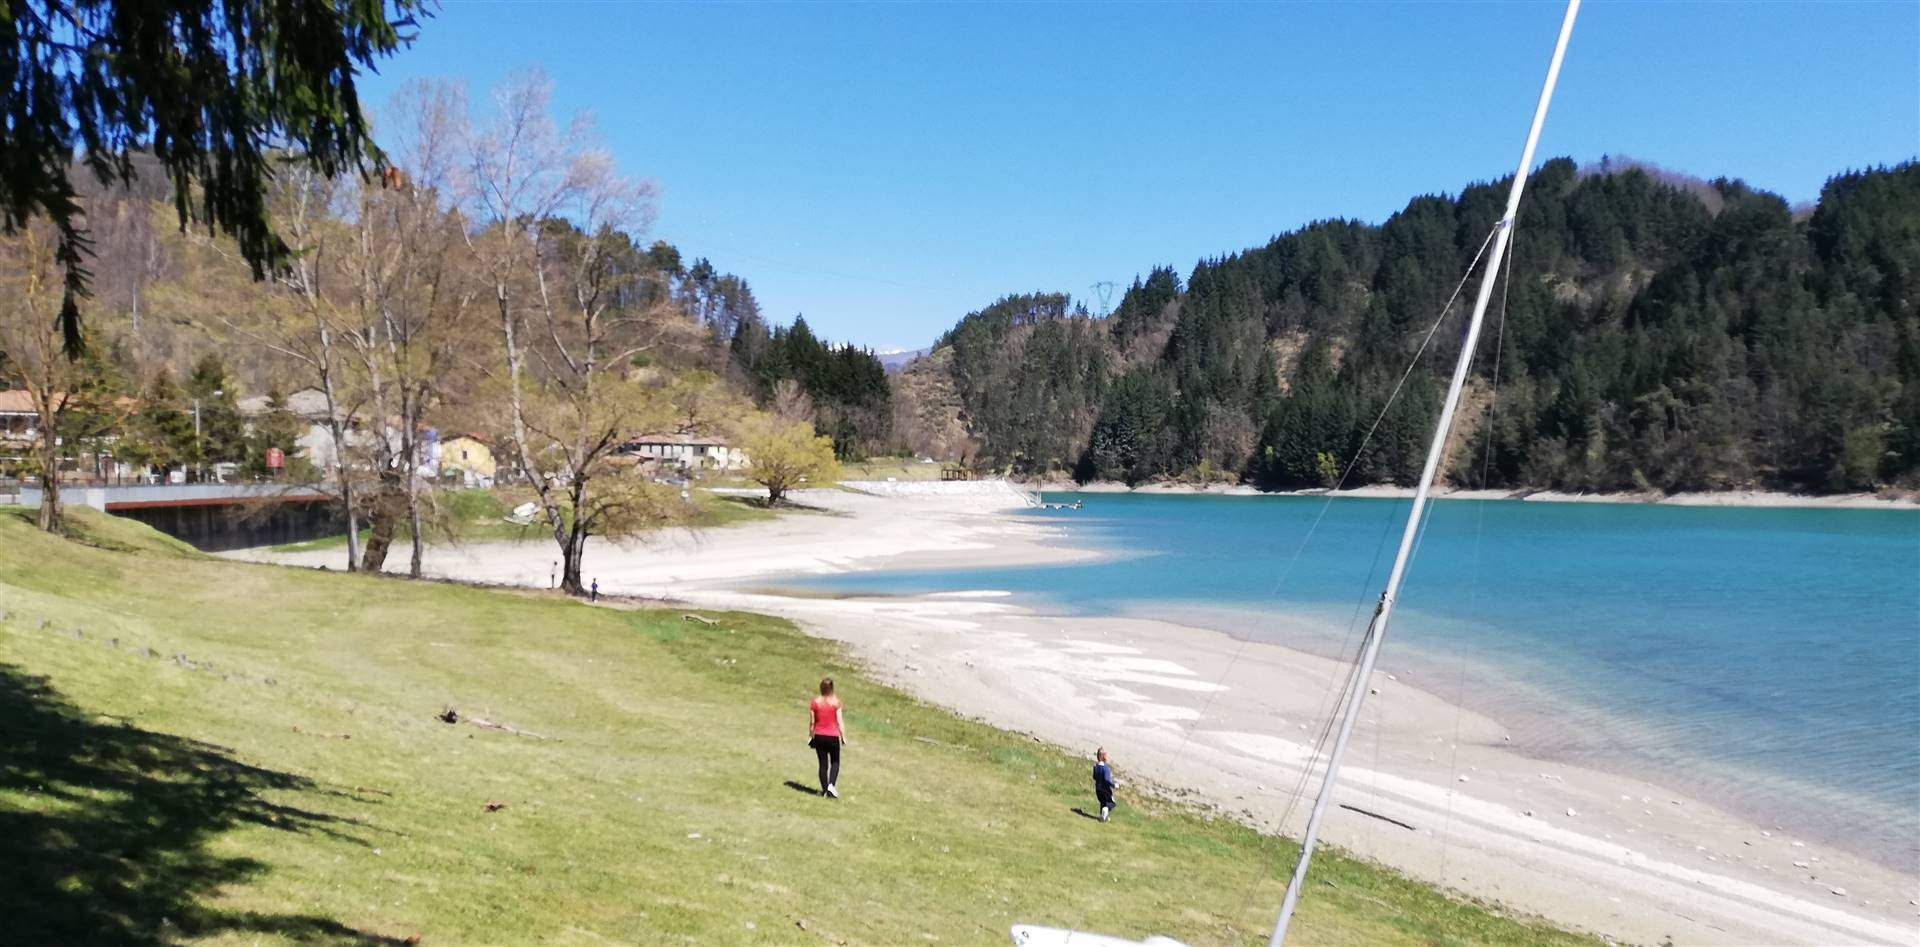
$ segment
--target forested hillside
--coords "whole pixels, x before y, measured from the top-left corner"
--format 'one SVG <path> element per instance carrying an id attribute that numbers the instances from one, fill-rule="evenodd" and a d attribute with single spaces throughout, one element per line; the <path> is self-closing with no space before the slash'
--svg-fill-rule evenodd
<path id="1" fill-rule="evenodd" d="M 1734 180 L 1694 181 L 1637 164 L 1554 159 L 1532 176 L 1518 219 L 1510 275 L 1497 292 L 1446 476 L 1455 484 L 1583 490 L 1710 490 L 1754 486 L 1823 492 L 1915 483 L 1920 467 L 1920 163 L 1833 177 L 1810 211 Z M 1133 283 L 1110 318 L 1096 319 L 1063 294 L 1012 295 L 962 319 L 930 356 L 945 360 L 980 466 L 1135 483 L 1160 478 L 1249 481 L 1274 488 L 1329 485 L 1353 462 L 1349 484 L 1414 481 L 1472 297 L 1464 292 L 1416 362 L 1422 341 L 1495 225 L 1510 180 L 1468 186 L 1458 196 L 1422 196 L 1378 226 L 1344 219 L 1315 222 L 1260 247 L 1197 263 L 1184 282 L 1166 266 Z"/>

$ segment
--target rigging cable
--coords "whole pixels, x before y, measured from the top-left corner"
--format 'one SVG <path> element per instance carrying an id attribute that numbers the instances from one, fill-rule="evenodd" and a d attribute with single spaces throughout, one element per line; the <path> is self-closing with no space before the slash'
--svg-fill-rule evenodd
<path id="1" fill-rule="evenodd" d="M 1409 362 L 1340 478 L 1334 491 L 1343 485 L 1356 467 L 1367 446 L 1451 310 L 1460 293 L 1478 266 L 1487 247 L 1498 233 L 1497 225 L 1489 234 L 1467 267 L 1455 289 Z M 1317 709 L 1316 718 L 1325 718 L 1308 759 L 1290 796 L 1282 821 L 1291 817 L 1303 795 L 1305 787 L 1311 779 L 1311 771 L 1335 723 L 1331 710 L 1344 699 L 1356 665 L 1349 668 L 1347 679 L 1337 693 L 1332 692 L 1332 680 Z M 1336 653 L 1344 656 L 1370 600 L 1366 593 L 1373 587 L 1373 578 L 1395 521 L 1393 517 L 1383 518 L 1382 531 L 1368 576 L 1364 581 L 1340 648 Z M 1331 494 L 1321 512 L 1322 517 L 1332 500 Z M 1277 584 L 1273 594 L 1276 598 L 1279 591 Z M 1333 703 L 1325 703 L 1330 696 Z M 1301 552 L 1307 543 L 1303 540 Z M 1295 560 L 1300 556 L 1297 550 Z"/>
<path id="2" fill-rule="evenodd" d="M 1462 278 L 1455 288 L 1409 362 L 1334 485 L 1328 491 L 1314 518 L 1266 597 L 1276 599 L 1320 526 L 1338 493 L 1356 468 L 1377 430 L 1467 283 L 1498 231 L 1497 226 L 1483 242 Z M 1225 688 L 1220 686 L 1243 655 L 1250 638 L 1242 635 L 1228 663 L 1213 682 L 1215 688 L 1210 691 L 1193 723 L 1188 727 L 1182 741 L 1169 756 L 1167 761 L 1184 754 L 1198 725 L 1204 720 L 1214 701 Z M 1351 625 L 1348 636 L 1337 653 L 1344 654 L 1351 637 Z"/>
<path id="3" fill-rule="evenodd" d="M 1496 224 L 1488 233 L 1417 348 L 1336 481 L 1327 494 L 1308 529 L 1275 582 L 1268 598 L 1276 599 L 1324 519 L 1338 493 L 1351 476 L 1379 428 L 1480 263 L 1505 222 Z M 1350 668 L 1338 693 L 1332 690 L 1338 678 L 1330 679 L 1315 716 L 1327 718 L 1311 745 L 1278 823 L 1281 832 L 1296 810 L 1317 761 L 1323 753 L 1335 722 L 1329 708 L 1339 706 L 1357 677 L 1357 661 Z M 1167 765 L 1186 752 L 1200 723 L 1204 721 L 1219 693 L 1226 689 L 1220 686 L 1243 656 L 1251 637 L 1241 636 L 1226 666 L 1214 680 L 1215 689 L 1210 692 L 1177 747 L 1165 757 Z M 1337 654 L 1345 655 L 1365 602 L 1364 597 L 1358 604 Z M 1367 582 L 1369 588 L 1393 521 L 1388 517 Z M 1249 889 L 1248 904 L 1253 894 Z"/>
<path id="4" fill-rule="evenodd" d="M 1374 422 L 1355 457 L 1341 477 L 1341 483 L 1350 474 L 1366 444 L 1415 368 L 1451 309 L 1453 302 L 1478 267 L 1485 249 L 1507 224 L 1503 221 L 1495 225 L 1467 268 L 1455 290 L 1395 386 L 1388 402 Z M 1311 749 L 1308 760 L 1302 767 L 1293 789 L 1289 792 L 1289 800 L 1282 819 L 1282 825 L 1292 816 L 1304 794 L 1315 766 L 1327 750 L 1327 740 L 1337 722 L 1330 712 Z M 1338 692 L 1334 695 L 1336 708 L 1345 700 L 1354 686 L 1364 686 L 1364 682 L 1359 681 L 1359 666 L 1356 660 L 1350 667 Z M 1416 533 L 1416 544 L 1424 538 L 1426 524 L 1432 515 L 1434 507 L 1430 504 L 1423 512 L 1421 523 Z M 1349 625 L 1348 640 L 1362 608 L 1366 605 L 1367 600 L 1363 599 L 1356 605 L 1355 622 Z M 1369 620 L 1366 634 L 1361 637 L 1362 650 L 1375 627 Z M 1393 521 L 1390 517 L 1386 522 L 1390 533 Z M 1375 566 L 1377 568 L 1380 549 L 1376 549 Z M 1341 654 L 1345 654 L 1346 644 L 1343 640 Z M 1382 548 L 1388 533 L 1383 533 Z M 1372 587 L 1370 574 L 1367 587 Z"/>
<path id="5" fill-rule="evenodd" d="M 1477 487 L 1484 492 L 1490 483 L 1491 460 L 1497 431 L 1500 384 L 1503 361 L 1504 324 L 1507 313 L 1515 252 L 1507 256 L 1501 290 L 1499 316 L 1496 322 L 1496 340 L 1491 375 L 1491 387 L 1484 429 L 1486 433 L 1481 474 Z M 1439 879 L 1442 885 L 1447 883 L 1446 872 L 1454 810 L 1458 751 L 1466 685 L 1466 659 L 1456 640 L 1454 650 L 1458 660 L 1457 678 L 1453 702 L 1455 713 L 1453 738 L 1451 742 L 1445 816 L 1440 837 Z M 1476 613 L 1478 606 L 1479 579 L 1486 500 L 1483 494 L 1476 504 L 1476 523 L 1473 553 L 1470 570 L 1468 615 Z M 1517 250 L 1517 225 L 1513 244 Z"/>

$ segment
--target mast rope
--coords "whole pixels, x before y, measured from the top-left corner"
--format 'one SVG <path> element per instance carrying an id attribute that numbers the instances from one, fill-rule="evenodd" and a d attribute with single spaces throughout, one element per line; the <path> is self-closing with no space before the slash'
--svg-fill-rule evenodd
<path id="1" fill-rule="evenodd" d="M 1280 821 L 1282 828 L 1293 817 L 1311 782 L 1314 771 L 1330 753 L 1329 740 L 1338 721 L 1330 709 L 1341 705 L 1356 686 L 1365 686 L 1359 679 L 1359 662 L 1356 654 L 1335 690 L 1331 680 L 1319 706 L 1324 721 L 1316 733 L 1309 754 L 1288 794 L 1288 802 Z M 1481 247 L 1469 264 L 1451 296 L 1406 367 L 1341 478 L 1342 485 L 1357 464 L 1376 430 L 1428 348 L 1433 338 L 1448 316 L 1456 299 L 1478 269 L 1486 249 L 1504 228 L 1512 225 L 1512 220 L 1503 218 L 1491 228 Z M 1384 520 L 1384 527 L 1364 588 L 1370 589 L 1396 518 L 1389 517 Z M 1345 655 L 1369 599 L 1364 596 L 1357 602 L 1339 653 Z M 1421 524 L 1416 535 L 1416 545 L 1424 540 L 1426 526 L 1435 508 L 1430 504 L 1422 512 Z M 1368 638 L 1375 631 L 1370 616 L 1357 651 L 1365 648 Z M 1304 854 L 1303 849 L 1295 854 L 1294 866 Z"/>
<path id="2" fill-rule="evenodd" d="M 1267 596 L 1271 600 L 1277 599 L 1341 490 L 1349 480 L 1379 428 L 1442 327 L 1498 234 L 1509 222 L 1504 219 L 1491 228 L 1424 336 L 1332 487 L 1327 492 L 1314 517 Z M 1357 602 L 1336 655 L 1349 666 L 1346 674 L 1331 678 L 1316 705 L 1315 719 L 1323 720 L 1311 743 L 1276 826 L 1282 834 L 1298 807 L 1336 723 L 1332 708 L 1339 706 L 1358 677 L 1358 662 L 1345 658 L 1367 601 L 1363 595 Z M 1219 694 L 1225 690 L 1221 685 L 1241 659 L 1252 638 L 1241 635 L 1225 667 L 1215 677 L 1198 714 L 1185 729 L 1180 743 L 1163 758 L 1163 770 L 1188 750 L 1197 729 L 1206 718 Z M 1395 519 L 1387 516 L 1363 589 L 1371 587 Z M 1254 879 L 1239 913 L 1243 913 L 1253 897 L 1260 878 Z"/>
<path id="3" fill-rule="evenodd" d="M 1348 479 L 1381 423 L 1447 318 L 1464 287 L 1471 278 L 1500 228 L 1497 224 L 1487 236 L 1403 372 L 1323 506 L 1320 515 L 1324 516 L 1333 499 L 1332 493 L 1338 490 Z M 1336 723 L 1332 708 L 1339 706 L 1354 683 L 1358 668 L 1357 659 L 1351 662 L 1337 692 L 1331 678 L 1318 703 L 1315 718 L 1324 721 L 1310 746 L 1309 755 L 1288 795 L 1288 800 L 1281 819 L 1282 828 L 1297 809 Z M 1395 521 L 1395 517 L 1386 517 L 1371 566 L 1337 653 L 1345 657 L 1369 600 L 1365 591 L 1371 588 Z M 1296 562 L 1312 534 L 1311 530 L 1294 557 Z M 1277 598 L 1280 590 L 1277 585 L 1271 597 Z M 1313 528 L 1320 524 L 1317 517 Z"/>
<path id="4" fill-rule="evenodd" d="M 1297 545 L 1267 596 L 1269 600 L 1276 599 L 1317 531 L 1338 493 L 1350 477 L 1385 417 L 1458 298 L 1498 231 L 1497 226 L 1482 243 L 1469 266 L 1428 331 L 1334 485 L 1329 489 L 1307 531 Z M 1199 714 L 1186 729 L 1182 741 L 1166 758 L 1168 762 L 1186 752 L 1195 730 L 1210 711 L 1214 701 L 1224 688 L 1220 686 L 1243 655 L 1251 639 L 1242 635 L 1227 665 L 1212 682 L 1215 686 L 1204 700 Z M 1337 653 L 1344 654 L 1351 637 L 1351 624 L 1348 635 Z"/>
<path id="5" fill-rule="evenodd" d="M 1501 374 L 1503 365 L 1504 324 L 1507 313 L 1515 252 L 1507 254 L 1501 288 L 1500 308 L 1496 322 L 1496 343 L 1493 356 L 1489 402 L 1482 430 L 1486 432 L 1481 473 L 1477 487 L 1484 492 L 1489 487 L 1491 463 L 1497 429 Z M 1456 638 L 1453 650 L 1457 660 L 1457 677 L 1453 702 L 1455 712 L 1450 754 L 1446 798 L 1446 811 L 1440 835 L 1439 879 L 1442 886 L 1447 883 L 1446 873 L 1456 793 L 1458 751 L 1466 685 L 1466 658 Z M 1469 616 L 1478 612 L 1478 578 L 1480 570 L 1486 500 L 1483 495 L 1476 503 L 1476 518 L 1473 553 L 1469 573 L 1469 599 L 1467 611 Z M 1511 244 L 1517 252 L 1517 226 Z"/>

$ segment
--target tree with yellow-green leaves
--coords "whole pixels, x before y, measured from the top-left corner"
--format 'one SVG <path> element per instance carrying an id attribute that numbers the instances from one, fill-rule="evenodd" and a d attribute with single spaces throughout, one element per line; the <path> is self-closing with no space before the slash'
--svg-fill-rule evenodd
<path id="1" fill-rule="evenodd" d="M 809 422 L 784 419 L 774 415 L 755 413 L 739 423 L 738 444 L 748 454 L 747 478 L 767 489 L 769 506 L 780 503 L 788 492 L 803 483 L 815 487 L 830 485 L 838 479 L 839 469 L 831 438 L 817 434 Z"/>

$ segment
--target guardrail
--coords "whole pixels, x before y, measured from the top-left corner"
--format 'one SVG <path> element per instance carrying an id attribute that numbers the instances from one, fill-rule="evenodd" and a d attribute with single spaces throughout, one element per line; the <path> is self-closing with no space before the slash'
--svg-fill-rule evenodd
<path id="1" fill-rule="evenodd" d="M 277 501 L 312 502 L 328 498 L 315 485 L 266 482 L 262 483 L 212 483 L 155 485 L 149 484 L 132 484 L 117 486 L 91 486 L 62 483 L 60 492 L 62 504 L 87 506 L 106 511 L 138 507 L 193 506 L 271 502 Z M 17 503 L 36 507 L 41 503 L 42 490 L 37 486 L 23 485 L 19 490 Z"/>

